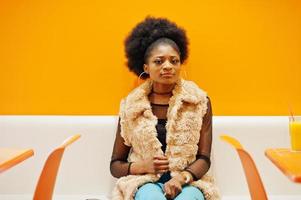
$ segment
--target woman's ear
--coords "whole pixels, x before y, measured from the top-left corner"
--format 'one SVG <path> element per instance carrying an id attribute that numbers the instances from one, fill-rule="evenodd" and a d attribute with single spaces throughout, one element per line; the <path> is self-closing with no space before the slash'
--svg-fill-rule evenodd
<path id="1" fill-rule="evenodd" d="M 148 74 L 149 74 L 148 67 L 147 63 L 146 65 L 145 63 L 143 67 L 144 68 L 144 72 Z"/>

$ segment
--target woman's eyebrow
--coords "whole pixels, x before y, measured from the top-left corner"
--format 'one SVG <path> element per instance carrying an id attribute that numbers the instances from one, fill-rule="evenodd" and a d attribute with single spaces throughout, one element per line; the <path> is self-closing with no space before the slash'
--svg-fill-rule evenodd
<path id="1" fill-rule="evenodd" d="M 160 55 L 158 56 L 153 57 L 155 58 L 164 58 L 166 56 Z M 170 55 L 172 56 L 167 56 L 173 58 L 178 58 L 178 56 L 174 55 Z"/>

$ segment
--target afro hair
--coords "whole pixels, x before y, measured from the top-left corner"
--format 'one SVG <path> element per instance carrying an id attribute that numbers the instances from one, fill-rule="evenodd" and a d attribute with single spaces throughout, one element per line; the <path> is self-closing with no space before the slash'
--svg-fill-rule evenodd
<path id="1" fill-rule="evenodd" d="M 130 71 L 134 72 L 138 76 L 144 71 L 143 66 L 145 63 L 145 55 L 146 51 L 151 44 L 157 40 L 161 38 L 167 38 L 175 42 L 180 52 L 180 59 L 182 64 L 188 57 L 188 41 L 185 30 L 175 24 L 167 19 L 163 18 L 146 17 L 145 20 L 137 24 L 130 33 L 125 40 L 125 49 L 127 60 L 127 65 Z M 142 74 L 141 78 L 145 79 L 149 76 L 147 74 Z"/>

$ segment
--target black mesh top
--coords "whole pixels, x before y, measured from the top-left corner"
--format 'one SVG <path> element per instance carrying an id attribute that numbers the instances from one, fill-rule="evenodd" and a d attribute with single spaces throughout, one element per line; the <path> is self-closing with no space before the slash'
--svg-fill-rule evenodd
<path id="1" fill-rule="evenodd" d="M 189 171 L 191 173 L 195 180 L 199 179 L 209 170 L 210 164 L 210 158 L 212 139 L 212 112 L 210 99 L 208 97 L 208 108 L 207 112 L 203 118 L 202 128 L 200 132 L 200 137 L 198 145 L 199 147 L 197 156 L 195 161 L 188 166 L 185 170 Z M 118 126 L 112 155 L 111 159 L 110 168 L 112 175 L 118 178 L 124 176 L 128 175 L 129 171 L 129 163 L 127 162 L 127 158 L 130 151 L 130 147 L 124 144 L 124 140 L 120 134 L 120 124 L 118 121 Z M 155 104 L 151 103 L 152 111 L 157 118 L 158 118 L 158 122 L 156 126 L 157 136 L 162 145 L 163 152 L 165 152 L 166 146 L 166 130 L 165 126 L 167 121 L 166 116 L 169 104 Z"/>
<path id="2" fill-rule="evenodd" d="M 162 145 L 162 147 L 161 147 L 163 152 L 165 152 L 166 148 L 166 129 L 165 124 L 166 126 L 167 119 L 158 119 L 158 122 L 156 126 L 157 133 L 157 137 Z"/>

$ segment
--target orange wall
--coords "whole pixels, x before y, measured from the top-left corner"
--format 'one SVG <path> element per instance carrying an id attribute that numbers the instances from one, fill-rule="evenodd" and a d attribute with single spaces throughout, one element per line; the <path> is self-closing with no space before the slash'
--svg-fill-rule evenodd
<path id="1" fill-rule="evenodd" d="M 0 114 L 117 114 L 120 99 L 130 91 L 136 79 L 126 68 L 123 46 L 124 39 L 130 29 L 147 15 L 167 17 L 186 28 L 191 44 L 191 54 L 185 68 L 189 78 L 197 82 L 211 97 L 215 115 L 287 115 L 289 103 L 296 114 L 301 114 L 301 6 L 300 0 L 227 0 L 223 1 L 205 0 L 186 1 L 178 0 L 168 1 L 154 0 L 150 1 L 126 0 L 105 1 L 65 0 L 56 1 L 50 0 L 30 0 L 26 1 L 19 0 L 15 1 L 0 1 Z"/>

